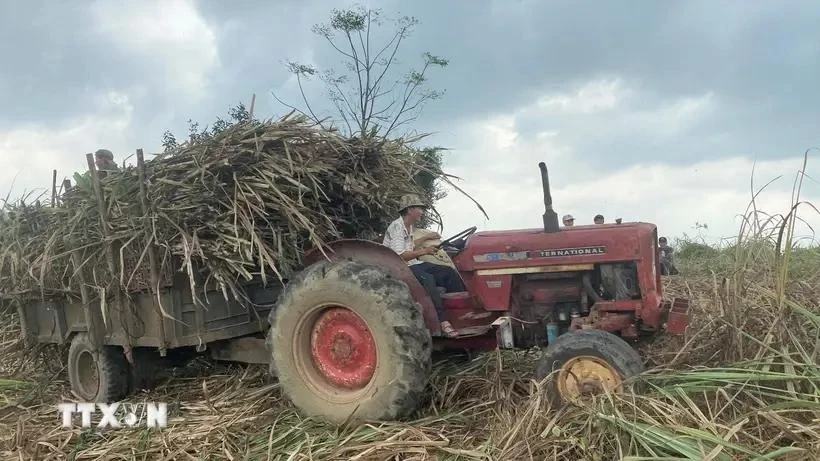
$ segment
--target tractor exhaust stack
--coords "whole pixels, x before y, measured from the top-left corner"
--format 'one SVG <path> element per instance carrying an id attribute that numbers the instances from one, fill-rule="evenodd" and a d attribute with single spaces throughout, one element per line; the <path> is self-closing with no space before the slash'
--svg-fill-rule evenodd
<path id="1" fill-rule="evenodd" d="M 544 232 L 548 233 L 559 232 L 559 225 L 557 213 L 552 209 L 552 200 L 550 190 L 548 174 L 547 168 L 544 162 L 540 162 L 539 166 L 541 173 L 545 210 L 543 217 Z"/>

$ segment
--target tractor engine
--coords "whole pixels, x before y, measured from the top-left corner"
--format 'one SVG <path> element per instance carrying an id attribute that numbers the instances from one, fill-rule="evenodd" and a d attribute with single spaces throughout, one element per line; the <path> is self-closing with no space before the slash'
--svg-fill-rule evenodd
<path id="1" fill-rule="evenodd" d="M 446 303 L 457 328 L 468 329 L 491 317 L 498 347 L 535 347 L 549 344 L 568 331 L 597 329 L 625 337 L 637 338 L 639 331 L 656 332 L 665 327 L 674 334 L 682 332 L 687 324 L 688 304 L 668 304 L 663 299 L 663 286 L 659 269 L 658 234 L 655 224 L 641 222 L 583 225 L 562 227 L 553 208 L 546 165 L 540 162 L 544 201 L 543 228 L 489 231 L 472 234 L 474 227 L 454 245 L 453 260 L 469 290 L 467 297 L 454 295 Z"/>
<path id="2" fill-rule="evenodd" d="M 548 332 L 550 328 L 555 336 L 569 331 L 573 319 L 581 319 L 589 316 L 592 307 L 596 301 L 605 301 L 640 299 L 636 268 L 634 264 L 597 264 L 594 270 L 575 272 L 554 272 L 516 275 L 513 280 L 512 297 L 510 309 L 515 343 L 521 347 L 543 346 L 549 343 Z"/>

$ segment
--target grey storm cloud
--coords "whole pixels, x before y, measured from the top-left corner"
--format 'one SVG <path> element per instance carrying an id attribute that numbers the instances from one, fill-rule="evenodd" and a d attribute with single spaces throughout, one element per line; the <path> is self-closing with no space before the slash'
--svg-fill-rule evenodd
<path id="1" fill-rule="evenodd" d="M 90 92 L 106 84 L 105 72 L 99 72 L 110 63 L 96 58 L 105 54 L 106 44 L 95 41 L 82 25 L 88 23 L 88 12 L 84 5 L 78 4 L 42 2 L 0 2 L 0 55 L 3 63 L 0 69 L 0 104 L 5 109 L 0 112 L 0 128 L 27 122 L 48 122 L 62 119 L 76 113 Z"/>
<path id="2" fill-rule="evenodd" d="M 716 109 L 684 132 L 661 137 L 611 121 L 622 112 L 541 118 L 518 117 L 516 128 L 524 138 L 544 130 L 554 130 L 582 156 L 599 159 L 604 168 L 661 155 L 670 162 L 686 162 L 723 155 L 747 155 L 769 158 L 793 155 L 811 146 L 818 119 L 820 92 L 812 91 L 820 76 L 820 34 L 816 31 L 820 10 L 814 2 L 592 2 L 493 1 L 489 2 L 378 2 L 387 14 L 413 14 L 422 21 L 401 55 L 405 65 L 426 50 L 450 59 L 449 68 L 429 75 L 433 86 L 446 90 L 445 98 L 427 106 L 420 124 L 422 130 L 443 132 L 442 144 L 456 124 L 514 111 L 546 93 L 567 91 L 592 79 L 616 77 L 640 91 L 626 106 L 630 109 L 713 93 Z M 322 67 L 338 58 L 310 29 L 313 23 L 325 21 L 336 2 L 241 2 L 241 6 L 215 1 L 197 2 L 196 7 L 216 36 L 220 66 L 207 77 L 206 95 L 197 102 L 182 101 L 166 85 L 151 56 L 125 53 L 92 29 L 91 2 L 4 2 L 0 7 L 0 47 L 4 63 L 0 75 L 0 102 L 15 109 L 0 112 L 0 129 L 26 122 L 49 123 L 69 118 L 84 110 L 88 97 L 96 91 L 142 89 L 141 95 L 128 93 L 135 106 L 134 125 L 156 140 L 166 127 L 181 132 L 188 117 L 205 124 L 226 113 L 229 106 L 257 94 L 257 113 L 269 116 L 286 112 L 268 93 L 276 89 L 287 101 L 300 101 L 294 87 L 286 85 L 285 60 L 311 60 Z M 312 100 L 321 101 L 325 95 L 310 86 Z"/>
<path id="3" fill-rule="evenodd" d="M 4 63 L 0 71 L 0 102 L 4 108 L 15 108 L 0 112 L 0 130 L 28 124 L 54 125 L 94 110 L 92 101 L 95 96 L 108 91 L 130 92 L 131 100 L 138 99 L 144 109 L 135 114 L 140 122 L 151 120 L 158 113 L 181 103 L 173 100 L 174 95 L 165 87 L 163 75 L 156 70 L 160 64 L 149 54 L 125 53 L 111 41 L 111 36 L 103 33 L 96 26 L 91 2 L 65 2 L 32 1 L 28 2 L 3 2 L 0 6 L 0 51 Z M 120 34 L 133 34 L 133 31 L 114 31 Z"/>

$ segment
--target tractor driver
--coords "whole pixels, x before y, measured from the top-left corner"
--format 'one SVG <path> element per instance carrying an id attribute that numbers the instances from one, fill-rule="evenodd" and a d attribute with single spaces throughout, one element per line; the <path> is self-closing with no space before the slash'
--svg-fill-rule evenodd
<path id="1" fill-rule="evenodd" d="M 446 292 L 457 292 L 466 291 L 463 283 L 457 272 L 450 267 L 419 261 L 418 256 L 429 255 L 436 253 L 436 248 L 432 247 L 414 249 L 413 229 L 415 224 L 419 222 L 427 206 L 415 195 L 404 195 L 400 201 L 400 216 L 389 225 L 384 236 L 383 244 L 397 253 L 406 261 L 413 273 L 428 293 L 436 309 L 441 325 L 442 332 L 449 338 L 454 338 L 458 336 L 457 332 L 446 318 L 446 314 L 437 286 L 443 287 Z M 424 240 L 441 238 L 436 232 L 425 235 Z"/>

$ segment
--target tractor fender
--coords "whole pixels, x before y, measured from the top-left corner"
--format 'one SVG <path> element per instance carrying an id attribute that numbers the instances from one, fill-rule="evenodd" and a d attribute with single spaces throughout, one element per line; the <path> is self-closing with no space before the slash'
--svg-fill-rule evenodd
<path id="1" fill-rule="evenodd" d="M 433 303 L 424 288 L 418 281 L 406 262 L 393 250 L 381 244 L 370 241 L 357 239 L 340 239 L 328 243 L 322 248 L 315 248 L 306 253 L 303 259 L 305 267 L 309 266 L 323 259 L 350 259 L 361 263 L 378 267 L 392 277 L 406 283 L 414 300 L 420 305 L 426 325 L 432 334 L 440 334 L 440 324 Z"/>

